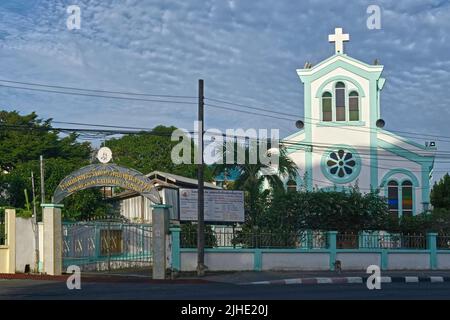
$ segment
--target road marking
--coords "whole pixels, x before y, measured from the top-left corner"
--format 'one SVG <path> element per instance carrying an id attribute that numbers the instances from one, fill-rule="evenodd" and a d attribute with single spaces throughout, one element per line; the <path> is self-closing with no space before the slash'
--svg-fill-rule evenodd
<path id="1" fill-rule="evenodd" d="M 320 284 L 361 284 L 366 280 L 362 277 L 352 277 L 330 278 L 324 278 L 301 278 L 291 279 L 277 280 L 265 281 L 246 283 L 244 284 L 251 285 L 274 285 L 281 284 L 288 285 L 301 284 L 305 285 Z M 403 277 L 398 277 L 394 278 L 395 281 L 396 282 L 400 281 L 406 283 L 419 283 L 423 281 L 428 281 L 427 278 L 421 278 L 417 276 L 405 276 Z M 428 276 L 430 283 L 441 283 L 447 280 L 442 276 Z M 386 277 L 380 277 L 380 283 L 393 283 L 393 277 L 384 276 Z"/>
<path id="2" fill-rule="evenodd" d="M 332 283 L 332 279 L 330 278 L 317 278 L 317 283 L 320 284 L 328 284 Z"/>
<path id="3" fill-rule="evenodd" d="M 406 276 L 405 279 L 405 283 L 417 283 L 419 282 L 419 278 L 417 277 Z"/>
<path id="4" fill-rule="evenodd" d="M 301 279 L 288 279 L 286 280 L 285 281 L 285 282 L 287 285 L 300 284 L 302 283 Z"/>
<path id="5" fill-rule="evenodd" d="M 269 281 L 262 281 L 260 282 L 254 282 L 250 284 L 257 285 L 268 285 L 272 283 Z"/>
<path id="6" fill-rule="evenodd" d="M 444 278 L 440 276 L 430 276 L 430 280 L 432 283 L 439 282 L 444 282 Z"/>
<path id="7" fill-rule="evenodd" d="M 349 283 L 363 283 L 363 281 L 362 277 L 347 277 L 348 284 Z"/>

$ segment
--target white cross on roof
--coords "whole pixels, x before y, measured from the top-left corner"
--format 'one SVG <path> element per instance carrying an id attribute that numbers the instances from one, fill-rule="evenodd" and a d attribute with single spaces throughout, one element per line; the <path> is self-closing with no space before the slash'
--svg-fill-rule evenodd
<path id="1" fill-rule="evenodd" d="M 341 28 L 335 28 L 335 34 L 333 34 L 329 35 L 329 42 L 335 42 L 335 52 L 336 54 L 340 53 L 344 53 L 344 45 L 343 43 L 350 40 L 350 38 L 349 34 L 343 34 L 343 29 Z"/>

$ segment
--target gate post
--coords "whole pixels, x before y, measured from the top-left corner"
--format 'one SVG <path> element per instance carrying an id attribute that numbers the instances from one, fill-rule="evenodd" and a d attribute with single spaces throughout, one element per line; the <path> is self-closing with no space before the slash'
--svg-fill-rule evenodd
<path id="1" fill-rule="evenodd" d="M 172 257 L 172 271 L 175 272 L 180 272 L 181 270 L 181 262 L 180 241 L 180 236 L 181 228 L 178 226 L 174 226 L 170 228 L 170 232 L 172 241 L 171 253 Z"/>
<path id="2" fill-rule="evenodd" d="M 337 236 L 338 232 L 336 231 L 329 231 L 328 234 L 328 241 L 329 259 L 329 263 L 330 271 L 335 271 L 335 266 L 337 254 Z"/>
<path id="3" fill-rule="evenodd" d="M 162 205 L 153 205 L 152 216 L 152 253 L 153 259 L 152 278 L 156 280 L 164 280 L 166 277 L 166 236 L 168 235 L 169 227 L 169 210 L 170 206 L 161 204 Z"/>
<path id="4" fill-rule="evenodd" d="M 41 204 L 43 211 L 43 222 L 44 226 L 43 239 L 43 272 L 49 275 L 62 275 L 62 237 L 61 214 L 62 205 L 54 204 Z"/>

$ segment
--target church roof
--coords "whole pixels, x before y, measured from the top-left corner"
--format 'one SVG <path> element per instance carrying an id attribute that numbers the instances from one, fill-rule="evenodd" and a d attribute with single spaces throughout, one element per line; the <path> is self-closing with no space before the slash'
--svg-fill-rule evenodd
<path id="1" fill-rule="evenodd" d="M 314 66 L 310 68 L 297 69 L 297 72 L 303 82 L 303 80 L 316 74 L 323 70 L 327 72 L 331 69 L 341 66 L 346 69 L 351 68 L 349 69 L 359 70 L 355 73 L 361 74 L 363 76 L 367 76 L 367 74 L 371 74 L 379 79 L 384 68 L 384 65 L 370 65 L 366 63 L 359 60 L 353 58 L 345 54 L 338 54 L 340 53 L 334 55 Z"/>

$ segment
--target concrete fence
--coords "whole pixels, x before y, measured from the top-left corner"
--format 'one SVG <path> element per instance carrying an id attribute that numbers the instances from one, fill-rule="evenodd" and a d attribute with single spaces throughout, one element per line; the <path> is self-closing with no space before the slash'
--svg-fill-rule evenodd
<path id="1" fill-rule="evenodd" d="M 28 269 L 32 270 L 35 263 L 35 256 L 34 227 L 31 219 L 26 218 L 16 217 L 16 213 L 15 209 L 5 209 L 5 229 L 6 239 L 0 246 L 0 273 L 23 273 Z"/>
<path id="2" fill-rule="evenodd" d="M 205 249 L 205 262 L 210 271 L 283 271 L 296 270 L 300 271 L 315 270 L 335 270 L 335 263 L 339 260 L 343 270 L 366 270 L 369 265 L 378 265 L 383 270 L 443 270 L 450 269 L 450 250 L 437 250 L 437 233 L 428 233 L 426 239 L 426 247 L 422 249 L 363 248 L 357 249 L 338 249 L 337 242 L 337 232 L 328 232 L 327 239 L 328 243 L 326 248 L 316 249 L 259 249 L 223 248 Z M 197 266 L 197 250 L 189 248 L 180 248 L 180 227 L 174 227 L 170 229 L 172 249 L 171 268 L 178 271 L 195 271 Z"/>

